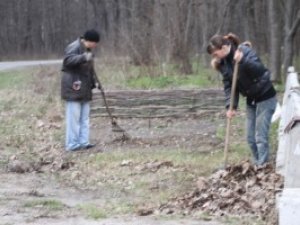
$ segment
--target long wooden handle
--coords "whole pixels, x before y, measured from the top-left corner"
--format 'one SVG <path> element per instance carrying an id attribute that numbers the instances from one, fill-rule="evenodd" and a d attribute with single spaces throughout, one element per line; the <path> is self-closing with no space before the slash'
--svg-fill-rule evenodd
<path id="1" fill-rule="evenodd" d="M 233 110 L 234 100 L 236 90 L 237 78 L 238 72 L 238 68 L 239 64 L 237 63 L 235 63 L 234 68 L 232 82 L 231 92 L 230 101 L 229 110 L 231 111 Z M 225 138 L 224 153 L 224 167 L 228 166 L 227 165 L 228 157 L 228 148 L 229 144 L 230 130 L 231 118 L 228 118 L 227 116 L 227 122 Z"/>

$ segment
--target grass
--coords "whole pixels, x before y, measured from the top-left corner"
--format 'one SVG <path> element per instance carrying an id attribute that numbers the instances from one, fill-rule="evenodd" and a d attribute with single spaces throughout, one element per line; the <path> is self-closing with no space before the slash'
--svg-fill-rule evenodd
<path id="1" fill-rule="evenodd" d="M 192 88 L 201 88 L 210 86 L 215 85 L 215 84 L 212 79 L 207 79 L 211 76 L 215 76 L 212 73 L 207 71 L 207 69 L 202 68 L 202 70 L 200 70 L 196 73 L 191 75 L 166 75 L 160 74 L 156 76 L 146 76 L 141 75 L 132 77 L 127 80 L 127 84 L 130 88 L 143 89 L 148 89 L 177 87 Z"/>
<path id="2" fill-rule="evenodd" d="M 85 204 L 78 207 L 82 210 L 87 217 L 95 220 L 107 218 L 107 216 L 106 211 L 101 208 L 103 207 L 99 207 L 93 204 Z"/>
<path id="3" fill-rule="evenodd" d="M 214 168 L 215 170 L 215 165 L 219 163 L 220 159 L 219 155 L 217 150 L 210 154 L 205 154 L 197 151 L 193 151 L 186 149 L 163 149 L 159 148 L 149 151 L 150 150 L 137 149 L 122 151 L 107 152 L 106 154 L 99 154 L 92 157 L 88 163 L 96 165 L 98 170 L 109 169 L 116 169 L 116 167 L 120 167 L 120 171 L 121 170 L 126 171 L 120 165 L 122 161 L 126 160 L 131 161 L 135 164 L 142 164 L 147 162 L 162 161 L 171 161 L 176 167 L 189 168 L 196 171 L 200 171 L 201 175 L 208 175 Z M 208 165 L 207 164 L 208 162 L 212 162 Z M 128 173 L 132 172 L 129 169 Z M 204 167 L 202 166 L 207 165 Z"/>
<path id="4" fill-rule="evenodd" d="M 208 80 L 203 77 L 199 75 L 189 75 L 187 76 L 162 76 L 152 77 L 144 76 L 135 78 L 131 78 L 127 81 L 127 85 L 132 88 L 139 89 L 157 89 L 174 87 L 193 88 L 201 88 L 206 87 L 212 85 Z"/>
<path id="5" fill-rule="evenodd" d="M 145 205 L 150 208 L 157 208 L 159 204 L 166 203 L 171 197 L 180 196 L 195 189 L 198 177 L 210 175 L 213 171 L 223 165 L 223 152 L 220 148 L 209 154 L 206 154 L 186 149 L 159 149 L 150 149 L 152 150 L 135 149 L 123 151 L 114 151 L 93 155 L 87 156 L 87 158 L 81 159 L 83 162 L 78 169 L 85 178 L 89 174 L 94 174 L 83 181 L 83 186 L 87 186 L 92 187 L 96 190 L 101 190 L 101 199 L 106 201 L 97 207 L 101 215 L 118 215 L 122 214 L 135 213 L 138 208 Z M 147 163 L 156 162 L 164 162 L 166 161 L 172 162 L 173 166 L 169 167 L 163 167 L 154 172 L 144 168 Z M 245 155 L 244 151 L 238 151 L 234 150 L 230 155 L 231 162 L 237 162 L 241 160 L 241 156 Z M 120 166 L 124 159 L 132 163 L 127 166 Z M 86 211 L 91 211 L 90 214 L 98 212 L 94 206 L 90 208 Z M 66 181 L 69 177 L 61 177 Z M 98 216 L 90 216 L 94 218 Z"/>
<path id="6" fill-rule="evenodd" d="M 225 216 L 224 221 L 225 224 L 232 225 L 265 225 L 266 223 L 264 221 L 258 220 L 254 217 L 253 219 L 251 218 L 245 218 L 229 216 Z"/>
<path id="7" fill-rule="evenodd" d="M 64 208 L 64 204 L 57 200 L 47 199 L 45 200 L 37 200 L 29 201 L 24 204 L 24 207 L 29 208 L 43 208 L 52 211 L 58 211 L 63 209 Z"/>
<path id="8" fill-rule="evenodd" d="M 138 67 L 131 65 L 127 64 L 123 64 L 111 65 L 108 68 L 100 64 L 97 65 L 97 71 L 102 71 L 98 75 L 105 87 L 111 87 L 121 89 L 151 89 L 174 88 L 201 88 L 211 86 L 220 86 L 221 80 L 219 76 L 212 70 L 195 61 L 193 64 L 193 74 L 188 75 L 180 74 L 177 69 L 176 65 L 170 64 L 164 64 L 148 67 Z"/>
<path id="9" fill-rule="evenodd" d="M 53 135 L 61 134 L 60 129 L 53 132 L 53 128 L 43 131 L 49 124 L 49 118 L 53 115 L 60 115 L 61 104 L 58 93 L 59 88 L 57 74 L 50 72 L 57 70 L 50 68 L 40 68 L 35 70 L 31 69 L 16 70 L 7 72 L 0 72 L 0 95 L 2 96 L 0 99 L 0 121 L 1 125 L 0 130 L 0 146 L 6 151 L 2 151 L 3 155 L 18 154 L 20 150 L 24 153 L 29 154 L 39 152 L 42 147 L 49 145 Z M 40 127 L 39 123 L 45 123 Z M 48 100 L 51 95 L 52 101 Z"/>
<path id="10" fill-rule="evenodd" d="M 83 204 L 79 207 L 87 217 L 95 219 L 105 218 L 114 215 L 135 213 L 140 206 L 145 206 L 157 208 L 159 204 L 164 203 L 171 197 L 179 196 L 193 190 L 198 176 L 209 176 L 215 169 L 223 165 L 223 147 L 217 146 L 209 153 L 201 153 L 200 151 L 180 148 L 172 149 L 165 147 L 160 147 L 148 149 L 132 149 L 124 151 L 115 150 L 98 154 L 73 155 L 71 160 L 75 162 L 76 167 L 56 174 L 60 181 L 69 181 L 71 186 L 88 187 L 101 192 L 101 198 L 105 202 L 94 204 Z M 21 153 L 22 157 L 33 158 L 42 153 L 40 149 L 46 146 L 60 146 L 63 140 L 63 128 L 57 130 L 51 126 L 53 118 L 64 115 L 59 93 L 60 76 L 57 68 L 53 70 L 46 68 L 36 70 L 26 70 L 0 73 L 0 84 L 1 90 L 0 107 L 1 111 L 0 122 L 0 145 L 8 155 Z M 212 71 L 198 64 L 194 74 L 186 76 L 176 72 L 174 65 L 159 66 L 149 69 L 134 67 L 130 65 L 113 65 L 105 67 L 98 65 L 98 71 L 102 71 L 101 78 L 105 87 L 125 89 L 180 88 L 204 88 L 221 85 L 217 75 Z M 233 134 L 230 146 L 229 159 L 230 163 L 238 162 L 248 157 L 250 152 L 245 141 L 239 137 L 244 134 L 243 124 L 244 116 L 233 119 Z M 23 206 L 28 207 L 48 207 L 52 210 L 58 210 L 63 208 L 63 204 L 54 200 L 44 200 L 40 201 L 29 201 Z M 160 168 L 157 172 L 139 169 L 145 165 L 154 161 L 158 162 L 171 161 L 173 166 Z M 220 126 L 216 134 L 219 139 L 224 140 L 225 131 L 224 126 Z M 132 165 L 120 166 L 124 160 L 132 161 Z M 275 126 L 272 131 L 272 141 L 276 142 Z M 69 175 L 77 172 L 81 177 L 74 179 Z M 56 152 L 63 150 L 55 147 Z M 63 124 L 62 119 L 56 123 Z M 241 100 L 241 110 L 244 104 Z"/>
<path id="11" fill-rule="evenodd" d="M 0 89 L 11 89 L 15 90 L 21 87 L 26 87 L 26 84 L 28 84 L 29 80 L 30 79 L 26 79 L 28 74 L 28 72 L 27 70 L 24 74 L 24 71 L 6 71 L 4 72 L 0 72 Z"/>
<path id="12" fill-rule="evenodd" d="M 95 220 L 107 218 L 111 216 L 118 215 L 123 215 L 134 212 L 134 207 L 132 203 L 114 201 L 114 199 L 110 199 L 105 201 L 105 207 L 91 203 L 83 204 L 78 206 L 79 209 L 83 211 L 87 218 L 93 219 Z"/>

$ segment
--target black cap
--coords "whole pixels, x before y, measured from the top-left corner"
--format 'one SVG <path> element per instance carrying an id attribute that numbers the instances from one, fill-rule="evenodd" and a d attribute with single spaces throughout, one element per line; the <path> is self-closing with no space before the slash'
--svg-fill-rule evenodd
<path id="1" fill-rule="evenodd" d="M 87 30 L 84 34 L 83 36 L 84 40 L 98 43 L 100 41 L 100 37 L 99 33 L 95 30 L 91 29 L 92 30 Z"/>

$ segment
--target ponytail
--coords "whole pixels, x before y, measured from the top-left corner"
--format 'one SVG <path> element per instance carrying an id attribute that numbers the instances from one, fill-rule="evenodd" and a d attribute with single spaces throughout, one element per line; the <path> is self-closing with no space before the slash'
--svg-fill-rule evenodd
<path id="1" fill-rule="evenodd" d="M 240 42 L 240 40 L 237 35 L 236 35 L 232 33 L 228 33 L 228 34 L 224 36 L 224 39 L 228 40 L 231 44 L 232 45 L 236 48 L 239 46 Z"/>
<path id="2" fill-rule="evenodd" d="M 234 33 L 230 33 L 224 36 L 219 35 L 215 35 L 211 38 L 207 47 L 207 51 L 210 55 L 211 54 L 216 50 L 221 49 L 223 45 L 231 45 L 235 48 L 237 48 L 240 43 L 240 41 L 237 35 L 233 34 Z"/>

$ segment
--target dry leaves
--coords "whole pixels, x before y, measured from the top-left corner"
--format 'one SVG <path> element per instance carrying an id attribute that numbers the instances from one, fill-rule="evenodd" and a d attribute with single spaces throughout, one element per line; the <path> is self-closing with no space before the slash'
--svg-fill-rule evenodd
<path id="1" fill-rule="evenodd" d="M 274 214 L 275 206 L 275 194 L 283 189 L 283 177 L 275 172 L 274 166 L 271 164 L 267 164 L 261 167 L 254 166 L 249 162 L 247 161 L 240 164 L 228 167 L 224 170 L 219 170 L 206 179 L 207 178 L 200 177 L 197 182 L 197 187 L 194 191 L 183 196 L 172 199 L 167 203 L 160 206 L 159 211 L 164 214 L 177 213 L 191 214 L 196 211 L 201 210 L 212 214 L 221 216 L 225 214 L 238 215 L 245 215 L 247 214 L 256 215 L 265 220 L 269 215 Z"/>

